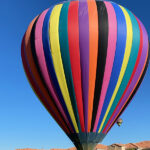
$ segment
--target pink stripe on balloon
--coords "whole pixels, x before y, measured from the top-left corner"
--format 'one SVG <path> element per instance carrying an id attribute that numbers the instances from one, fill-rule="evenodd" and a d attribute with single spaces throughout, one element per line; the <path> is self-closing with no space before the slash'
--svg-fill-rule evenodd
<path id="1" fill-rule="evenodd" d="M 41 72 L 43 76 L 45 82 L 48 88 L 48 89 L 52 96 L 58 108 L 65 120 L 70 129 L 72 130 L 72 128 L 61 105 L 59 101 L 52 85 L 52 83 L 48 73 L 45 57 L 44 52 L 42 38 L 42 32 L 43 24 L 45 16 L 48 11 L 48 9 L 44 11 L 40 16 L 36 24 L 35 33 L 35 49 L 37 57 Z"/>
<path id="2" fill-rule="evenodd" d="M 129 96 L 130 97 L 132 93 L 134 88 L 136 87 L 137 83 L 141 77 L 141 76 L 143 69 L 145 66 L 146 57 L 148 52 L 148 36 L 145 28 L 143 24 L 139 21 L 142 28 L 143 34 L 143 45 L 142 54 L 140 60 L 140 61 L 137 68 L 131 83 L 130 84 L 124 96 L 121 100 L 120 105 L 118 106 L 116 111 L 114 115 L 111 120 L 107 126 L 107 127 L 104 132 L 106 133 L 109 128 L 110 127 L 117 116 L 123 108 L 125 104 L 129 100 Z"/>
<path id="3" fill-rule="evenodd" d="M 108 44 L 107 53 L 105 69 L 103 81 L 101 93 L 100 97 L 99 104 L 96 117 L 96 121 L 95 122 L 93 131 L 96 132 L 97 127 L 99 119 L 101 114 L 102 108 L 106 94 L 110 79 L 113 65 L 115 54 L 117 38 L 117 21 L 115 11 L 111 3 L 109 2 L 104 2 L 107 10 L 108 16 L 109 29 L 107 30 L 109 31 L 108 36 Z"/>
<path id="4" fill-rule="evenodd" d="M 47 110 L 53 117 L 60 126 L 64 131 L 65 132 L 67 133 L 66 127 L 62 123 L 53 110 L 52 110 L 43 94 L 37 84 L 32 73 L 31 69 L 30 69 L 26 54 L 25 45 L 24 41 L 25 39 L 25 34 L 24 37 L 22 41 L 21 50 L 21 55 L 24 68 L 25 71 L 28 79 L 34 91 L 37 95 L 39 98 L 40 99 L 42 100 L 43 105 L 45 105 L 45 107 Z"/>

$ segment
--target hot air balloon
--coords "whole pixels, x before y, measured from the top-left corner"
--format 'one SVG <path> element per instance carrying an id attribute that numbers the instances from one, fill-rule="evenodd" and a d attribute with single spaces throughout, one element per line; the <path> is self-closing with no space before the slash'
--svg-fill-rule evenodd
<path id="1" fill-rule="evenodd" d="M 119 118 L 116 123 L 118 123 L 116 124 L 120 127 L 123 122 L 124 121 L 120 118 Z"/>
<path id="2" fill-rule="evenodd" d="M 33 90 L 47 110 L 74 144 L 78 150 L 89 150 L 94 149 L 95 146 L 104 139 L 108 132 L 121 115 L 132 99 L 139 87 L 147 70 L 149 59 L 149 42 L 147 33 L 145 27 L 137 17 L 129 10 L 113 2 L 93 0 L 81 1 L 76 0 L 74 1 L 67 1 L 60 4 L 54 5 L 44 11 L 39 15 L 36 16 L 30 24 L 23 38 L 21 52 L 22 60 L 25 72 Z"/>

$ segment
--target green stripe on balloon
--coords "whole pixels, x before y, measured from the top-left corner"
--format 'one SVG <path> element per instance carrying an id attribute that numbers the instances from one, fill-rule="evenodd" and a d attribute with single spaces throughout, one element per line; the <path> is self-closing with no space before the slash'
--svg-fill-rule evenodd
<path id="1" fill-rule="evenodd" d="M 138 23 L 135 17 L 131 12 L 127 10 L 128 13 L 130 17 L 132 23 L 133 37 L 132 42 L 132 46 L 130 55 L 127 67 L 123 78 L 120 86 L 114 101 L 108 114 L 104 124 L 102 128 L 102 130 L 103 130 L 112 114 L 116 107 L 126 87 L 129 81 L 133 70 L 135 65 L 138 54 L 140 42 L 140 32 Z"/>
<path id="2" fill-rule="evenodd" d="M 79 117 L 77 106 L 75 94 L 73 82 L 71 69 L 70 58 L 69 52 L 68 35 L 68 14 L 69 4 L 71 3 L 64 3 L 61 10 L 59 24 L 59 36 L 60 48 L 62 60 L 65 74 L 67 84 L 71 100 L 71 101 L 73 108 L 73 109 L 78 126 L 80 133 L 81 131 L 81 127 Z"/>

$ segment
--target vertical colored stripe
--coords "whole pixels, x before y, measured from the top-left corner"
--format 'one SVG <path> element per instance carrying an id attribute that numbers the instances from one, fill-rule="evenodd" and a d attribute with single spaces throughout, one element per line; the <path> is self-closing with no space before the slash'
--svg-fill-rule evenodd
<path id="1" fill-rule="evenodd" d="M 138 55 L 135 66 L 130 79 L 126 88 L 119 102 L 112 115 L 107 124 L 105 128 L 107 128 L 107 126 L 109 126 L 111 121 L 119 106 L 122 101 L 123 98 L 128 89 L 129 86 L 133 78 L 139 63 L 142 52 L 143 44 L 143 35 L 142 31 L 141 26 L 138 20 L 137 19 L 140 30 L 140 45 Z"/>
<path id="2" fill-rule="evenodd" d="M 33 90 L 37 96 L 41 101 L 41 102 L 46 109 L 51 115 L 59 125 L 66 134 L 69 134 L 70 132 L 66 126 L 65 126 L 63 121 L 59 115 L 57 117 L 57 113 L 54 113 L 52 109 L 50 107 L 48 103 L 47 103 L 42 95 L 39 90 L 38 87 L 37 87 L 35 82 L 33 78 L 32 77 L 31 72 L 29 68 L 28 63 L 26 60 L 25 56 L 24 55 L 24 44 L 21 51 L 21 55 L 22 59 L 25 72 L 29 82 Z M 24 40 L 23 41 L 24 43 Z"/>
<path id="3" fill-rule="evenodd" d="M 69 4 L 71 3 L 64 3 L 61 10 L 59 22 L 59 36 L 60 48 L 61 54 L 63 65 L 65 75 L 70 97 L 72 105 L 76 120 L 78 125 L 79 131 L 81 131 L 81 126 L 80 121 L 82 124 L 82 131 L 84 131 L 83 127 L 84 128 L 82 120 L 79 120 L 79 116 L 78 111 L 76 100 L 74 88 L 72 76 L 70 60 L 69 52 L 68 35 L 68 14 Z"/>
<path id="4" fill-rule="evenodd" d="M 85 127 L 85 131 L 87 131 L 88 121 L 88 102 L 89 84 L 89 21 L 88 8 L 87 1 L 79 1 L 79 9 L 78 13 L 79 17 L 79 40 L 80 56 L 81 70 L 82 88 L 84 108 L 84 115 Z"/>
<path id="5" fill-rule="evenodd" d="M 30 68 L 29 70 L 28 65 L 25 59 L 26 59 L 24 55 L 24 50 L 24 45 L 22 45 L 23 47 L 20 49 L 22 49 L 21 51 L 21 55 L 24 68 L 26 75 L 31 86 L 33 90 L 37 96 L 41 101 L 41 102 L 49 113 L 50 113 L 55 120 L 66 134 L 70 133 L 69 131 L 64 125 L 62 121 L 59 117 L 60 116 L 56 116 L 56 114 L 52 111 L 47 103 L 43 98 L 36 85 L 35 82 L 34 82 L 32 77 L 30 73 Z M 24 40 L 22 41 L 23 43 L 24 44 Z"/>
<path id="6" fill-rule="evenodd" d="M 143 32 L 143 48 L 142 53 L 139 64 L 136 71 L 131 83 L 129 86 L 128 90 L 127 91 L 122 100 L 120 107 L 118 107 L 119 111 L 119 113 L 117 110 L 115 116 L 114 115 L 113 120 L 115 120 L 116 116 L 120 113 L 121 110 L 120 109 L 124 107 L 126 103 L 130 98 L 131 94 L 133 93 L 135 88 L 141 77 L 141 75 L 143 71 L 143 69 L 146 63 L 146 57 L 148 54 L 148 37 L 145 29 L 141 22 L 140 22 Z"/>
<path id="7" fill-rule="evenodd" d="M 51 50 L 49 40 L 50 36 L 49 38 L 49 22 L 51 13 L 53 9 L 53 7 L 51 7 L 47 13 L 44 20 L 43 25 L 42 37 L 43 45 L 44 53 L 47 66 L 49 76 L 51 79 L 53 86 L 54 87 L 56 92 L 57 92 L 58 97 L 61 104 L 67 117 L 69 122 L 70 122 L 71 126 L 72 127 L 74 132 L 75 132 L 75 130 L 71 119 L 67 108 L 63 97 L 61 92 L 60 88 L 56 75 L 54 67 L 52 58 L 51 54 Z"/>
<path id="8" fill-rule="evenodd" d="M 35 91 L 40 91 L 36 93 L 41 97 L 41 102 L 46 106 L 48 105 L 50 109 L 47 110 L 51 110 L 50 111 L 54 117 L 55 119 L 59 118 L 61 123 L 60 126 L 63 127 L 64 131 L 65 131 L 69 132 L 67 128 L 65 127 L 68 127 L 64 124 L 66 123 L 62 120 L 62 118 L 59 114 L 59 113 L 56 108 L 53 104 L 49 96 L 47 96 L 46 92 L 45 94 L 45 89 L 43 87 L 43 83 L 42 85 L 41 80 L 37 72 L 36 65 L 35 67 L 34 61 L 32 56 L 31 51 L 30 36 L 32 28 L 34 24 L 35 20 L 33 20 L 29 26 L 27 32 L 26 30 L 25 41 L 24 55 L 25 65 L 26 63 L 28 67 L 26 67 L 26 69 L 29 68 L 27 72 L 28 72 L 28 76 L 29 75 L 29 71 L 31 75 L 29 79 L 31 79 L 32 82 L 30 83 L 33 83 L 33 87 L 35 87 Z M 55 115 L 54 116 L 53 114 L 57 114 Z M 57 116 L 57 118 L 55 117 Z"/>
<path id="9" fill-rule="evenodd" d="M 135 17 L 131 12 L 127 10 L 128 13 L 130 17 L 132 23 L 132 27 L 135 27 L 133 28 L 132 29 L 133 35 L 132 46 L 130 55 L 126 69 L 126 70 L 124 74 L 123 78 L 117 93 L 110 110 L 108 114 L 105 122 L 103 127 L 105 127 L 106 124 L 111 116 L 117 105 L 129 81 L 131 76 L 134 69 L 134 68 L 138 55 L 139 48 L 140 44 L 140 32 L 138 23 Z"/>
<path id="10" fill-rule="evenodd" d="M 59 41 L 59 32 L 58 34 L 59 22 L 60 13 L 62 6 L 62 4 L 58 5 L 56 5 L 52 11 L 50 18 L 50 35 L 51 51 L 54 67 L 56 74 L 60 87 L 63 96 L 69 113 L 72 120 L 74 126 L 77 133 L 79 132 L 75 117 L 72 106 L 71 101 L 69 94 L 68 89 L 66 82 L 63 66 L 61 57 Z"/>
<path id="11" fill-rule="evenodd" d="M 118 81 L 113 94 L 109 104 L 106 112 L 102 122 L 100 126 L 99 131 L 100 132 L 103 126 L 107 116 L 110 110 L 112 105 L 117 93 L 123 78 L 128 62 L 131 51 L 133 36 L 132 29 L 132 25 L 130 17 L 127 11 L 121 6 L 120 6 L 125 16 L 127 25 L 127 37 L 126 48 L 124 57 L 122 66 L 121 71 L 119 76 Z"/>
<path id="12" fill-rule="evenodd" d="M 93 131 L 95 121 L 98 107 L 99 101 L 102 85 L 104 73 L 106 60 L 107 51 L 108 41 L 108 16 L 105 4 L 101 1 L 96 1 L 98 14 L 98 28 L 99 32 L 98 45 L 98 50 L 97 67 L 96 76 L 95 87 L 94 96 L 93 113 L 92 118 L 91 131 Z"/>
<path id="13" fill-rule="evenodd" d="M 80 60 L 79 43 L 79 29 L 78 20 L 79 22 L 78 16 L 78 12 L 79 2 L 77 1 L 75 1 L 70 3 L 68 13 L 68 35 L 69 49 L 70 59 L 72 75 L 74 87 L 76 98 L 78 109 L 79 114 L 81 118 L 79 119 L 83 122 L 80 124 L 84 126 L 81 126 L 83 131 L 85 131 L 84 120 L 83 108 L 82 91 L 81 74 Z"/>
<path id="14" fill-rule="evenodd" d="M 122 10 L 117 4 L 113 3 L 112 4 L 113 6 L 116 14 L 117 20 L 117 41 L 116 48 L 115 57 L 112 70 L 111 76 L 109 84 L 107 91 L 107 93 L 104 102 L 99 121 L 99 125 L 101 123 L 106 111 L 112 96 L 114 90 L 117 83 L 118 78 L 120 73 L 123 60 L 126 46 L 127 31 L 126 22 L 124 14 Z"/>
<path id="15" fill-rule="evenodd" d="M 108 86 L 110 79 L 111 74 L 114 60 L 116 47 L 117 35 L 117 22 L 115 12 L 113 7 L 111 3 L 109 2 L 105 2 L 106 10 L 107 8 L 108 18 L 108 43 L 107 52 L 105 68 L 103 80 L 101 93 L 99 103 L 96 119 L 93 131 L 96 132 L 97 127 L 101 112 L 104 101 L 106 94 Z"/>
<path id="16" fill-rule="evenodd" d="M 88 103 L 88 132 L 90 132 L 91 126 L 92 116 L 93 108 L 94 92 L 95 87 L 96 73 L 97 63 L 98 47 L 98 16 L 96 2 L 93 0 L 94 1 L 90 1 L 88 0 L 88 4 L 89 18 L 89 84 Z"/>
<path id="17" fill-rule="evenodd" d="M 136 93 L 140 86 L 143 80 L 145 75 L 148 68 L 150 57 L 150 48 L 147 55 L 147 60 L 145 65 L 143 69 L 144 70 L 142 74 L 141 73 L 141 77 L 134 90 L 132 94 L 131 95 L 131 96 L 121 111 L 118 115 L 117 117 L 111 126 L 107 131 L 107 134 L 112 127 L 116 121 L 128 106 Z"/>
<path id="18" fill-rule="evenodd" d="M 32 28 L 30 36 L 31 53 L 32 56 L 36 67 L 38 74 L 45 89 L 45 94 L 47 91 L 47 100 L 48 104 L 52 107 L 52 109 L 54 112 L 55 113 L 59 115 L 60 114 L 62 119 L 65 123 L 68 128 L 68 124 L 67 126 L 65 119 L 64 121 L 64 117 L 63 117 L 61 112 L 59 110 L 57 106 L 54 102 L 54 100 L 50 92 L 49 92 L 44 80 L 42 75 L 40 67 L 38 61 L 37 56 L 35 50 L 36 52 L 35 47 L 35 30 L 37 23 L 39 20 L 42 14 L 41 14 L 35 22 Z"/>
<path id="19" fill-rule="evenodd" d="M 44 80 L 48 89 L 52 96 L 58 108 L 66 122 L 70 129 L 71 129 L 70 123 L 69 122 L 61 105 L 59 101 L 52 85 L 52 83 L 49 77 L 49 76 L 45 60 L 44 52 L 43 47 L 42 34 L 43 22 L 46 14 L 48 10 L 48 9 L 44 11 L 40 16 L 36 24 L 35 31 L 35 49 L 36 55 L 40 69 L 41 72 Z"/>

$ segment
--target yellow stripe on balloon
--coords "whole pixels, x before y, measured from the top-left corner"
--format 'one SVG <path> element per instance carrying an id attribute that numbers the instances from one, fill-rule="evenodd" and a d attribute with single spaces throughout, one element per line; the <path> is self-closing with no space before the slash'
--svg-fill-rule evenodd
<path id="1" fill-rule="evenodd" d="M 60 49 L 59 36 L 59 19 L 62 6 L 62 4 L 58 4 L 60 5 L 55 6 L 52 11 L 50 18 L 50 31 L 49 36 L 50 34 L 51 53 L 53 61 L 54 67 L 58 81 L 62 94 L 64 99 L 70 116 L 76 132 L 78 133 L 79 132 L 76 121 L 73 111 L 73 110 L 70 97 L 69 94 L 67 85 L 64 72 L 62 61 Z"/>
<path id="2" fill-rule="evenodd" d="M 132 25 L 130 17 L 126 10 L 121 5 L 120 7 L 122 10 L 125 16 L 127 28 L 127 34 L 126 47 L 123 61 L 119 77 L 113 94 L 108 107 L 107 109 L 104 117 L 100 127 L 99 132 L 101 132 L 103 125 L 105 121 L 110 110 L 114 100 L 115 100 L 116 95 L 118 91 L 124 75 L 125 73 L 126 68 L 127 66 L 131 51 L 132 45 L 133 36 Z"/>

